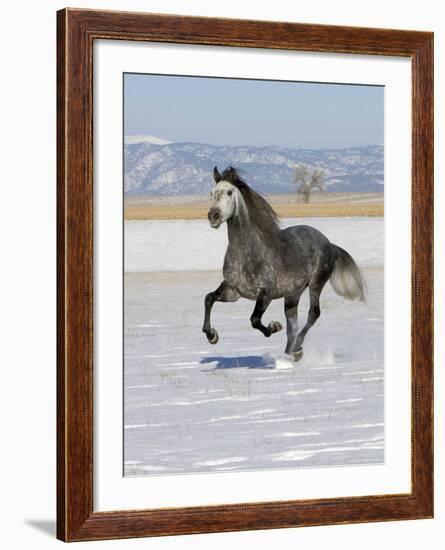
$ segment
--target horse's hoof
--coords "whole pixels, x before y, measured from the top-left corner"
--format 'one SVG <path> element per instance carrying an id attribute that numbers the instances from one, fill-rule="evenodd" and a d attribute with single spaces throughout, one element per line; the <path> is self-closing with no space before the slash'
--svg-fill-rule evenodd
<path id="1" fill-rule="evenodd" d="M 272 334 L 281 331 L 283 327 L 282 327 L 281 323 L 280 323 L 276 321 L 271 321 L 268 326 L 271 335 Z"/>
<path id="2" fill-rule="evenodd" d="M 300 348 L 297 350 L 292 352 L 291 355 L 294 361 L 296 362 L 300 360 L 302 358 L 303 354 L 303 350 L 304 349 Z"/>
<path id="3" fill-rule="evenodd" d="M 217 344 L 218 340 L 219 342 L 219 337 L 217 332 L 216 330 L 212 328 L 207 336 L 208 342 L 213 345 Z"/>

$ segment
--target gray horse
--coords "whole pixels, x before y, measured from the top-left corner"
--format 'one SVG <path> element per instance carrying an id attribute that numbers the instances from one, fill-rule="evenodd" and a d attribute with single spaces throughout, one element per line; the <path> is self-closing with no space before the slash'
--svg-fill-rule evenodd
<path id="1" fill-rule="evenodd" d="M 211 344 L 216 344 L 219 338 L 216 330 L 211 327 L 210 318 L 211 310 L 215 302 L 235 302 L 241 297 L 256 301 L 255 308 L 250 319 L 252 327 L 262 332 L 266 338 L 282 329 L 280 322 L 272 321 L 266 326 L 262 324 L 262 317 L 272 300 L 284 297 L 284 308 L 287 325 L 287 344 L 285 350 L 294 360 L 300 359 L 303 353 L 302 346 L 306 334 L 320 316 L 320 294 L 328 279 L 336 293 L 345 298 L 364 300 L 364 281 L 360 271 L 352 257 L 343 249 L 331 243 L 321 232 L 309 226 L 300 225 L 280 230 L 276 213 L 263 197 L 250 188 L 233 167 L 229 167 L 221 175 L 215 166 L 213 175 L 216 184 L 211 193 L 212 203 L 208 216 L 211 227 L 216 229 L 227 221 L 229 243 L 225 256 L 223 270 L 224 280 L 216 290 L 206 295 L 205 302 L 205 316 L 203 330 Z M 310 305 L 307 322 L 298 333 L 297 325 L 298 303 L 305 288 L 309 289 Z"/>

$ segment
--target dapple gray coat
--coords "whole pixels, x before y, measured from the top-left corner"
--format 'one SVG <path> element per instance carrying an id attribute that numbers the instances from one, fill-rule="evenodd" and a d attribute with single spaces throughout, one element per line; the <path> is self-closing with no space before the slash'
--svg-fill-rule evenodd
<path id="1" fill-rule="evenodd" d="M 205 316 L 203 331 L 211 344 L 218 343 L 218 333 L 211 327 L 210 318 L 212 306 L 216 301 L 235 302 L 241 297 L 256 301 L 251 320 L 252 327 L 260 331 L 267 337 L 283 328 L 279 322 L 273 321 L 266 326 L 262 322 L 262 316 L 273 299 L 284 298 L 284 308 L 287 326 L 287 343 L 285 352 L 297 360 L 302 356 L 302 344 L 307 333 L 320 315 L 320 293 L 329 279 L 336 293 L 346 298 L 364 300 L 364 282 L 360 271 L 352 257 L 344 250 L 332 243 L 318 230 L 310 226 L 300 225 L 281 230 L 275 212 L 263 197 L 250 188 L 235 169 L 230 167 L 220 174 L 215 166 L 214 172 L 215 186 L 212 192 L 212 205 L 207 216 L 211 226 L 217 229 L 222 223 L 227 222 L 229 243 L 224 260 L 223 273 L 224 280 L 216 290 L 206 295 L 205 302 Z M 297 319 L 299 299 L 307 287 L 310 295 L 310 306 L 306 324 L 298 332 Z"/>

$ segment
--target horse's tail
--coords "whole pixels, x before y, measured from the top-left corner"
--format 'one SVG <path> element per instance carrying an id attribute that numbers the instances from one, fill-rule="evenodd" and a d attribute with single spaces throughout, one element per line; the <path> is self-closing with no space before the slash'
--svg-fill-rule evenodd
<path id="1" fill-rule="evenodd" d="M 336 258 L 333 271 L 330 278 L 331 285 L 337 294 L 345 298 L 352 300 L 359 298 L 361 301 L 365 301 L 365 282 L 362 273 L 353 259 L 348 252 L 336 245 L 332 245 Z"/>

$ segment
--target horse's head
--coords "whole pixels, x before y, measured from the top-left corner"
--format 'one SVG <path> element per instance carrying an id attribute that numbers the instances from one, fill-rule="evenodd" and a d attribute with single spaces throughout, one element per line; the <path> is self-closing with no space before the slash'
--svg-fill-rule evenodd
<path id="1" fill-rule="evenodd" d="M 222 177 L 215 166 L 213 174 L 214 178 L 216 184 L 211 193 L 212 202 L 208 213 L 208 217 L 211 227 L 216 229 L 220 227 L 220 225 L 230 219 L 235 214 L 237 206 L 237 199 L 238 189 L 231 183 L 222 178 Z"/>

